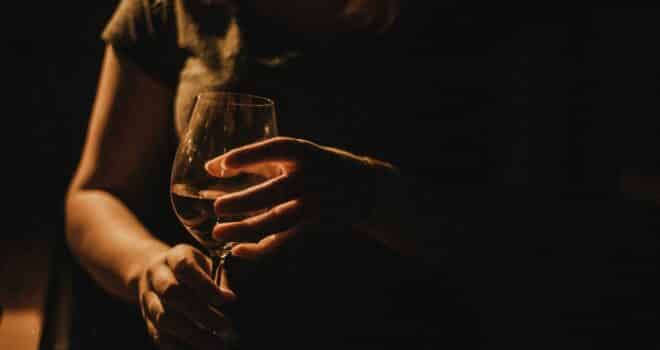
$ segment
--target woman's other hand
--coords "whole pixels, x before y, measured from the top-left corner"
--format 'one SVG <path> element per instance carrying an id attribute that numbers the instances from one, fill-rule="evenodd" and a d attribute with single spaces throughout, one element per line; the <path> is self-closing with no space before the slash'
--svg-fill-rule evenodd
<path id="1" fill-rule="evenodd" d="M 219 306 L 237 298 L 225 283 L 218 288 L 211 278 L 211 261 L 194 247 L 182 244 L 174 247 L 160 255 L 144 268 L 139 278 L 138 295 L 141 309 L 149 333 L 157 344 L 164 349 L 181 347 L 201 350 L 223 348 L 222 337 L 231 331 L 231 323 L 218 309 L 209 305 Z"/>
<path id="2" fill-rule="evenodd" d="M 382 184 L 385 178 L 396 171 L 393 166 L 388 163 L 352 154 L 346 151 L 319 145 L 309 141 L 286 137 L 277 137 L 235 149 L 208 162 L 205 167 L 211 175 L 220 176 L 224 173 L 251 169 L 263 164 L 277 165 L 282 169 L 281 174 L 264 182 L 241 191 L 222 196 L 215 201 L 215 211 L 220 216 L 270 209 L 265 212 L 241 221 L 217 224 L 213 231 L 214 238 L 223 242 L 257 242 L 238 244 L 231 252 L 237 256 L 255 257 L 272 252 L 288 239 L 310 224 L 353 225 L 367 215 L 382 188 Z"/>

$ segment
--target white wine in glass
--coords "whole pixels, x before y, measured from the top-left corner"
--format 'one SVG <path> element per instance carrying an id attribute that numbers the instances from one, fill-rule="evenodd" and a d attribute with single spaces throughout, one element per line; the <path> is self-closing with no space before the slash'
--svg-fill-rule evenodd
<path id="1" fill-rule="evenodd" d="M 205 247 L 213 262 L 213 279 L 219 284 L 219 273 L 223 259 L 231 249 L 232 243 L 221 243 L 212 238 L 212 229 L 217 222 L 237 221 L 258 214 L 258 211 L 224 216 L 215 214 L 213 203 L 220 196 L 245 189 L 278 175 L 279 169 L 266 165 L 239 172 L 226 171 L 219 177 L 209 175 L 204 167 L 206 162 L 235 148 L 277 136 L 277 128 L 274 102 L 267 98 L 251 95 L 226 92 L 205 92 L 196 96 L 188 126 L 179 144 L 172 167 L 170 190 L 172 205 L 176 216 L 191 235 Z"/>

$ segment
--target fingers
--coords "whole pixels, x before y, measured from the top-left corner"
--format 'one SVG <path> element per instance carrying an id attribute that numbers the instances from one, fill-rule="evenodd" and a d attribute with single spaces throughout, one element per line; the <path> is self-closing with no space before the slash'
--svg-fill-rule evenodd
<path id="1" fill-rule="evenodd" d="M 260 238 L 266 235 L 285 231 L 305 220 L 305 217 L 314 215 L 311 209 L 310 200 L 296 199 L 279 205 L 268 211 L 262 214 L 240 221 L 218 224 L 214 228 L 212 234 L 215 239 L 221 242 L 255 242 Z"/>
<path id="2" fill-rule="evenodd" d="M 228 152 L 221 156 L 213 159 L 206 163 L 205 167 L 208 172 L 212 174 L 222 174 L 225 169 L 232 168 L 242 168 L 260 163 L 273 162 L 280 162 L 284 163 L 301 161 L 306 160 L 308 153 L 319 146 L 311 142 L 304 140 L 286 137 L 277 137 L 240 147 Z"/>
<path id="3" fill-rule="evenodd" d="M 166 265 L 161 265 L 153 270 L 151 280 L 152 289 L 159 297 L 162 303 L 165 307 L 170 308 L 182 314 L 188 319 L 202 326 L 212 332 L 219 333 L 231 327 L 230 322 L 219 312 L 208 307 L 208 303 L 203 302 L 193 291 L 179 283 L 170 269 Z"/>
<path id="4" fill-rule="evenodd" d="M 269 235 L 256 243 L 242 243 L 236 246 L 232 251 L 234 255 L 247 258 L 257 258 L 264 255 L 268 255 L 273 253 L 287 241 L 293 237 L 307 225 L 305 224 L 301 224 L 286 231 Z"/>
<path id="5" fill-rule="evenodd" d="M 295 198 L 304 191 L 301 177 L 298 172 L 284 174 L 272 179 L 240 191 L 224 195 L 218 198 L 213 205 L 217 216 L 221 216 L 229 214 L 237 214 L 257 211 L 262 209 L 269 208 Z"/>
<path id="6" fill-rule="evenodd" d="M 157 342 L 161 343 L 164 339 L 168 346 L 173 342 L 172 337 L 178 342 L 190 345 L 195 349 L 201 350 L 218 348 L 221 344 L 222 340 L 217 336 L 196 326 L 181 314 L 173 310 L 166 308 L 159 298 L 154 292 L 149 291 L 144 294 L 143 302 L 149 331 Z"/>
<path id="7" fill-rule="evenodd" d="M 209 275 L 210 267 L 206 271 L 198 264 L 198 260 L 203 257 L 205 259 L 202 253 L 192 247 L 185 245 L 180 245 L 173 248 L 171 253 L 166 258 L 166 263 L 172 271 L 176 279 L 194 291 L 202 300 L 206 300 L 210 303 L 216 305 L 221 305 L 228 301 L 232 301 L 236 299 L 236 295 L 231 290 L 219 288 L 214 282 Z"/>

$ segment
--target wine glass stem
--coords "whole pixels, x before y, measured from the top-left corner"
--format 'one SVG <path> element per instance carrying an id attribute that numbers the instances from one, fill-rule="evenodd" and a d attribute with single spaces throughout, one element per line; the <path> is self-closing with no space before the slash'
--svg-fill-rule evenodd
<path id="1" fill-rule="evenodd" d="M 211 254 L 212 264 L 213 281 L 219 286 L 220 286 L 222 275 L 222 271 L 224 267 L 227 260 L 231 254 L 231 249 L 237 244 L 233 242 L 229 242 L 224 245 L 221 250 L 219 254 L 217 253 Z"/>
<path id="2" fill-rule="evenodd" d="M 221 263 L 221 259 L 219 255 L 215 254 L 211 254 L 212 266 L 212 278 L 215 284 L 219 286 L 220 286 L 221 278 L 221 272 L 222 268 Z"/>

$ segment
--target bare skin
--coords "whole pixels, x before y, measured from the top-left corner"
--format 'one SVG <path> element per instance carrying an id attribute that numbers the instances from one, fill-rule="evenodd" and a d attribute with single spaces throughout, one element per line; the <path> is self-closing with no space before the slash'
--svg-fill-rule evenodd
<path id="1" fill-rule="evenodd" d="M 106 291 L 126 301 L 140 305 L 150 335 L 162 348 L 185 346 L 195 349 L 215 349 L 222 344 L 220 335 L 231 329 L 231 322 L 221 313 L 222 305 L 237 298 L 224 277 L 219 288 L 210 278 L 210 260 L 193 247 L 184 245 L 171 247 L 160 240 L 142 224 L 137 214 L 151 195 L 142 184 L 148 171 L 169 175 L 169 169 L 160 168 L 167 135 L 171 129 L 172 91 L 150 78 L 134 65 L 118 56 L 109 46 L 106 51 L 82 156 L 66 197 L 66 220 L 68 244 L 80 263 Z M 238 169 L 260 162 L 276 162 L 284 165 L 284 175 L 268 183 L 223 198 L 215 203 L 218 211 L 240 210 L 253 207 L 274 206 L 269 212 L 241 223 L 217 226 L 213 234 L 219 239 L 259 241 L 237 246 L 235 253 L 247 256 L 259 256 L 273 251 L 308 223 L 322 224 L 333 213 L 321 209 L 331 207 L 343 200 L 354 202 L 374 200 L 368 196 L 386 189 L 387 200 L 367 217 L 360 216 L 369 204 L 357 205 L 357 211 L 344 216 L 348 224 L 359 227 L 393 249 L 412 254 L 425 254 L 426 238 L 416 234 L 417 220 L 406 203 L 405 186 L 396 179 L 396 169 L 387 163 L 304 140 L 278 138 L 270 141 L 247 146 L 210 162 L 207 169 L 212 174 L 220 164 Z M 318 180 L 331 173 L 337 192 L 324 191 Z M 365 191 L 353 186 L 355 176 L 374 186 Z M 131 152 L 116 151 L 131 145 Z"/>
<path id="2" fill-rule="evenodd" d="M 110 293 L 127 301 L 139 304 L 152 337 L 164 348 L 181 344 L 197 349 L 216 349 L 221 342 L 218 335 L 230 328 L 230 322 L 215 308 L 209 308 L 209 302 L 218 305 L 233 300 L 235 296 L 226 285 L 219 289 L 209 277 L 210 265 L 208 258 L 191 246 L 170 247 L 158 239 L 142 225 L 132 210 L 145 204 L 139 198 L 149 198 L 148 194 L 140 192 L 143 173 L 154 163 L 168 130 L 167 110 L 172 93 L 149 78 L 137 68 L 126 62 L 120 62 L 113 50 L 108 48 L 104 59 L 99 86 L 81 162 L 68 192 L 66 203 L 67 242 L 75 255 L 98 283 Z M 130 152 L 115 152 L 127 143 L 133 146 Z"/>
<path id="3" fill-rule="evenodd" d="M 278 137 L 235 149 L 208 162 L 206 168 L 210 175 L 219 176 L 225 171 L 238 171 L 255 167 L 261 164 L 274 164 L 283 170 L 281 175 L 245 190 L 220 197 L 214 204 L 217 215 L 228 215 L 271 208 L 267 212 L 238 222 L 217 224 L 213 231 L 214 238 L 220 241 L 248 242 L 233 247 L 232 253 L 239 256 L 255 258 L 274 252 L 290 238 L 312 225 L 342 225 L 355 228 L 370 235 L 392 249 L 405 254 L 422 256 L 432 261 L 442 256 L 437 250 L 428 248 L 434 237 L 425 237 L 418 227 L 422 224 L 428 227 L 428 223 L 422 223 L 411 211 L 406 194 L 406 188 L 395 167 L 384 161 L 353 154 L 344 150 L 319 145 L 306 140 L 283 137 Z"/>

